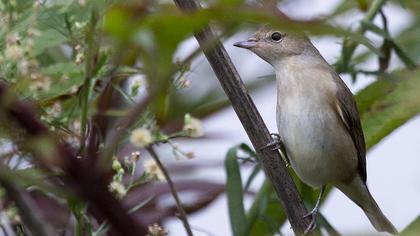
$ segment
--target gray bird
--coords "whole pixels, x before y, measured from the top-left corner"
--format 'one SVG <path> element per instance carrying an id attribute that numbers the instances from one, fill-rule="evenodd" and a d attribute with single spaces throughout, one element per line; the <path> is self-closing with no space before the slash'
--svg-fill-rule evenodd
<path id="1" fill-rule="evenodd" d="M 307 232 L 314 229 L 320 201 L 326 184 L 331 184 L 340 190 L 361 208 L 377 231 L 385 231 L 396 235 L 397 230 L 381 211 L 368 189 L 366 182 L 367 177 L 366 166 L 366 153 L 364 137 L 359 115 L 354 96 L 332 67 L 327 63 L 307 37 L 302 34 L 281 32 L 266 26 L 255 32 L 254 36 L 245 41 L 234 43 L 235 46 L 248 49 L 256 54 L 274 67 L 277 81 L 277 108 L 276 117 L 279 133 L 287 156 L 293 169 L 303 182 L 315 188 L 321 188 L 321 192 L 314 209 L 307 216 L 313 217 Z"/>

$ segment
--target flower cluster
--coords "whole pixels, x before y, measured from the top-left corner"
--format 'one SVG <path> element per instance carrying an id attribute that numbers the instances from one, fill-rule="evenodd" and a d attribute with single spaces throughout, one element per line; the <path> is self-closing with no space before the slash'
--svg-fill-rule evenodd
<path id="1" fill-rule="evenodd" d="M 139 148 L 143 148 L 147 146 L 153 142 L 153 137 L 151 133 L 148 129 L 143 128 L 139 128 L 137 129 L 136 129 L 131 132 L 130 141 L 134 146 Z"/>
<path id="2" fill-rule="evenodd" d="M 76 45 L 74 49 L 76 53 L 75 62 L 78 65 L 82 64 L 84 62 L 85 58 L 84 50 L 83 47 L 79 44 L 77 45 Z"/>
<path id="3" fill-rule="evenodd" d="M 140 152 L 138 151 L 134 151 L 136 152 L 132 152 L 130 156 L 125 156 L 124 158 L 124 162 L 125 166 L 129 167 L 136 164 L 140 159 Z"/>
<path id="4" fill-rule="evenodd" d="M 164 175 L 162 171 L 157 164 L 153 159 L 148 159 L 143 162 L 143 165 L 145 173 L 149 176 L 149 178 L 153 180 L 164 181 L 166 180 Z"/>
<path id="5" fill-rule="evenodd" d="M 125 197 L 127 193 L 127 191 L 124 185 L 120 182 L 116 181 L 112 181 L 109 185 L 108 187 L 110 192 L 114 194 L 114 195 L 117 199 L 121 199 Z"/>
<path id="6" fill-rule="evenodd" d="M 168 235 L 168 231 L 163 228 L 163 227 L 156 223 L 153 224 L 148 226 L 148 236 L 164 236 Z"/>
<path id="7" fill-rule="evenodd" d="M 193 137 L 199 137 L 203 136 L 204 132 L 204 130 L 202 124 L 200 120 L 191 116 L 190 114 L 186 114 L 184 118 L 184 125 L 183 130 L 188 136 Z"/>
<path id="8" fill-rule="evenodd" d="M 119 158 L 115 157 L 113 159 L 112 165 L 112 169 L 113 169 L 115 173 L 113 177 L 113 180 L 108 187 L 110 192 L 112 192 L 116 198 L 121 199 L 126 195 L 127 191 L 127 190 L 123 184 L 122 181 L 125 171 L 118 159 Z"/>

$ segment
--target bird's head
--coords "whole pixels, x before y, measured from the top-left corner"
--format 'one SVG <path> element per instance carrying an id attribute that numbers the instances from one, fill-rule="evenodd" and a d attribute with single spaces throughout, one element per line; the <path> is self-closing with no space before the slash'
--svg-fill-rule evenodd
<path id="1" fill-rule="evenodd" d="M 277 64 L 281 60 L 288 57 L 299 55 L 305 55 L 313 52 L 314 48 L 307 36 L 303 34 L 291 33 L 276 30 L 268 26 L 263 26 L 251 37 L 245 41 L 238 42 L 233 45 L 242 48 L 248 49 L 253 52 L 266 61 L 272 65 Z"/>

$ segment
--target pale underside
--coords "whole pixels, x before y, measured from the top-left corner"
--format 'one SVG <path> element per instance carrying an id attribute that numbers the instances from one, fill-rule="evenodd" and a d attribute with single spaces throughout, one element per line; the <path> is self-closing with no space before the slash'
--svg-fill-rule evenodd
<path id="1" fill-rule="evenodd" d="M 277 125 L 286 148 L 287 153 L 293 168 L 302 181 L 311 186 L 318 187 L 329 183 L 333 184 L 338 182 L 350 180 L 357 173 L 358 165 L 357 150 L 349 133 L 344 124 L 334 101 L 337 87 L 330 72 L 322 64 L 302 66 L 302 60 L 295 63 L 286 63 L 288 68 L 277 69 L 278 91 Z M 286 71 L 294 71 L 293 76 Z"/>

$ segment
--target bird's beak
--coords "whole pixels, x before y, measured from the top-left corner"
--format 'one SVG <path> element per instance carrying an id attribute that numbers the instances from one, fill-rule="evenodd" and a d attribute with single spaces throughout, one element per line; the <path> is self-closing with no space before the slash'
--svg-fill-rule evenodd
<path id="1" fill-rule="evenodd" d="M 255 38 L 251 38 L 245 41 L 237 42 L 233 44 L 234 46 L 247 49 L 250 49 L 255 47 L 257 43 L 257 40 Z"/>

